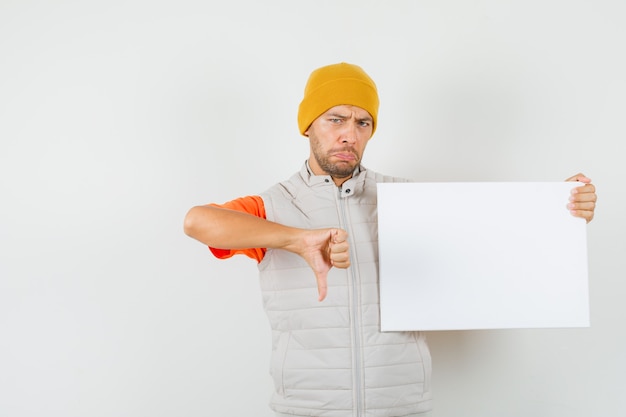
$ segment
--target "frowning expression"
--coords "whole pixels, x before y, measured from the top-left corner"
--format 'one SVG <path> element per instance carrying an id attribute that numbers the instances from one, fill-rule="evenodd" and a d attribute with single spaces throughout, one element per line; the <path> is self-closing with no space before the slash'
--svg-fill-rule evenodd
<path id="1" fill-rule="evenodd" d="M 373 131 L 373 119 L 367 111 L 359 107 L 350 105 L 340 105 L 331 108 L 317 118 L 304 134 L 309 137 L 311 154 L 309 164 L 314 174 L 319 175 L 330 175 L 338 186 L 346 180 L 350 178 L 355 168 L 361 161 L 363 153 Z"/>

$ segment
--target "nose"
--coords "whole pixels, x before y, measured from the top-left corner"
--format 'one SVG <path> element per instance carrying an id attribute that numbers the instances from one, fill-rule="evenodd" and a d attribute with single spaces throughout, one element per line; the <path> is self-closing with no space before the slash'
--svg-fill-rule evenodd
<path id="1" fill-rule="evenodd" d="M 357 138 L 357 122 L 353 120 L 348 121 L 350 122 L 345 123 L 343 131 L 342 130 L 341 141 L 343 143 L 348 143 L 352 144 L 356 142 Z"/>

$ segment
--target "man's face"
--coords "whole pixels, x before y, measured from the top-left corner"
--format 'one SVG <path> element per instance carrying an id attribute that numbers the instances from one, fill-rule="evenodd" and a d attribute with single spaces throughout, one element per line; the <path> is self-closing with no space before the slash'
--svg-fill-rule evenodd
<path id="1" fill-rule="evenodd" d="M 310 139 L 311 156 L 309 160 L 309 164 L 314 174 L 319 175 L 326 174 L 332 176 L 336 184 L 339 185 L 350 178 L 355 168 L 360 162 L 367 143 L 372 135 L 373 127 L 373 119 L 367 111 L 357 106 L 345 105 L 339 105 L 328 110 L 316 119 L 305 133 Z"/>

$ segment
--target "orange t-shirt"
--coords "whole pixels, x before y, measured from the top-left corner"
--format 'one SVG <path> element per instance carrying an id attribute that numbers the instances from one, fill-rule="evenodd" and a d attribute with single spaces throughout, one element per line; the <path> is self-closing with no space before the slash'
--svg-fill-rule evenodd
<path id="1" fill-rule="evenodd" d="M 221 204 L 211 204 L 211 205 L 222 208 L 240 211 L 265 219 L 266 218 L 266 214 L 263 201 L 260 196 L 246 196 Z M 232 249 L 221 249 L 209 247 L 214 256 L 220 259 L 226 259 L 238 254 L 242 254 L 261 262 L 266 252 L 266 248 Z"/>

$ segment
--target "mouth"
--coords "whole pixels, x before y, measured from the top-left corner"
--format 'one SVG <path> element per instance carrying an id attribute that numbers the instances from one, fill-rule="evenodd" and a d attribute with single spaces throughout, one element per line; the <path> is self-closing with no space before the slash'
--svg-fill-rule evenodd
<path id="1" fill-rule="evenodd" d="M 355 161 L 357 158 L 355 154 L 351 152 L 339 152 L 333 154 L 334 157 L 342 161 Z"/>

